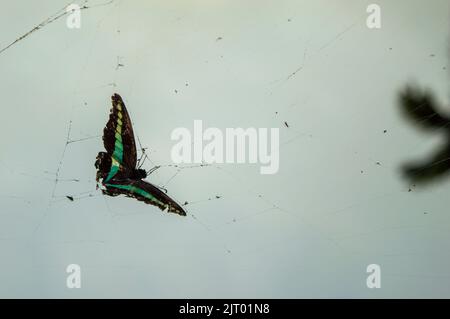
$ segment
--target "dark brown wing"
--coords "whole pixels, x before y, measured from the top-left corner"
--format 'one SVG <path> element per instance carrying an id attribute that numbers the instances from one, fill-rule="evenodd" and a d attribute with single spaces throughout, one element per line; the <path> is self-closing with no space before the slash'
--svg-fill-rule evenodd
<path id="1" fill-rule="evenodd" d="M 133 180 L 129 179 L 120 181 L 113 180 L 104 184 L 106 188 L 104 193 L 111 196 L 116 196 L 120 194 L 135 198 L 148 204 L 159 207 L 163 211 L 167 210 L 169 212 L 178 214 L 182 216 L 186 216 L 186 213 L 180 205 L 179 205 L 172 199 L 157 187 L 147 182 L 140 180 Z"/>
<path id="2" fill-rule="evenodd" d="M 126 167 L 127 169 L 132 170 L 136 168 L 137 158 L 136 147 L 131 120 L 124 103 L 121 97 L 116 93 L 111 97 L 112 101 L 112 106 L 108 122 L 104 130 L 103 139 L 105 148 L 108 154 L 113 158 L 121 165 Z"/>
<path id="3" fill-rule="evenodd" d="M 428 129 L 433 129 L 446 127 L 450 126 L 450 119 L 441 115 L 438 111 L 434 100 L 431 94 L 427 92 L 423 92 L 419 89 L 408 87 L 400 96 L 400 106 L 403 113 L 408 119 L 413 121 L 414 124 L 419 125 L 423 128 Z"/>

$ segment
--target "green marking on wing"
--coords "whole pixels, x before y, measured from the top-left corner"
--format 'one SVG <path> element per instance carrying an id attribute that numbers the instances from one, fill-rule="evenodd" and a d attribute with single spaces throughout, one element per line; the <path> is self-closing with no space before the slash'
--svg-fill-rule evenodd
<path id="1" fill-rule="evenodd" d="M 138 187 L 131 185 L 108 184 L 107 184 L 105 184 L 106 186 L 120 189 L 127 190 L 131 192 L 142 196 L 152 201 L 161 205 L 166 205 L 166 204 L 160 201 L 155 197 L 149 193 L 142 189 Z"/>
<path id="2" fill-rule="evenodd" d="M 122 119 L 121 121 L 122 116 L 121 107 L 118 107 L 119 113 L 118 111 L 118 116 L 115 135 L 115 148 L 112 157 L 112 162 L 110 171 L 105 181 L 106 182 L 108 181 L 116 175 L 119 170 L 123 160 L 123 151 L 122 134 L 121 136 L 122 130 Z"/>
<path id="3" fill-rule="evenodd" d="M 116 175 L 120 168 L 120 164 L 116 161 L 114 157 L 112 157 L 112 160 L 111 169 L 106 179 L 105 178 L 105 182 L 109 181 L 112 177 Z"/>
<path id="4" fill-rule="evenodd" d="M 115 149 L 113 155 L 114 158 L 120 163 L 122 163 L 123 155 L 123 147 L 121 135 L 120 135 L 116 133 Z"/>

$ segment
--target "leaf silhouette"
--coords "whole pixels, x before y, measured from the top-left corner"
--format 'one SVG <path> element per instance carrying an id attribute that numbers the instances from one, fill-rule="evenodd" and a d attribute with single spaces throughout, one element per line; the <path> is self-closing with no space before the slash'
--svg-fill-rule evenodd
<path id="1" fill-rule="evenodd" d="M 419 183 L 424 184 L 436 181 L 446 176 L 450 171 L 450 118 L 439 112 L 435 100 L 430 92 L 409 86 L 400 94 L 399 100 L 400 108 L 406 119 L 419 128 L 424 130 L 437 132 L 435 134 L 446 134 L 446 140 L 442 146 L 427 159 L 422 161 L 418 161 L 406 164 L 402 167 L 402 171 L 405 177 L 413 183 Z"/>

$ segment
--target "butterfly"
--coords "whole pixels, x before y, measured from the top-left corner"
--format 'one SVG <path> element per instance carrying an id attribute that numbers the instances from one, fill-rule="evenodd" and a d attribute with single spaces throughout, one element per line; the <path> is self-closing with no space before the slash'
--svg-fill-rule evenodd
<path id="1" fill-rule="evenodd" d="M 180 205 L 179 205 L 157 186 L 143 180 L 147 177 L 146 171 L 137 167 L 137 156 L 136 145 L 131 120 L 121 96 L 117 93 L 111 96 L 112 106 L 108 121 L 103 133 L 103 141 L 106 152 L 99 152 L 96 159 L 95 166 L 97 170 L 96 178 L 97 182 L 101 182 L 104 188 L 102 190 L 103 194 L 111 196 L 125 195 L 158 207 L 164 211 L 178 214 L 186 217 L 186 213 Z"/>

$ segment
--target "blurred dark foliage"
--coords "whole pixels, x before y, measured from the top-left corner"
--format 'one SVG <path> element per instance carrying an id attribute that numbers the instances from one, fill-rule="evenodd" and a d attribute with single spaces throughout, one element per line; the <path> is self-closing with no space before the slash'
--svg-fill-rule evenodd
<path id="1" fill-rule="evenodd" d="M 450 116 L 439 112 L 436 102 L 432 94 L 428 91 L 415 87 L 409 86 L 400 93 L 399 100 L 400 108 L 404 117 L 419 129 L 437 134 L 443 134 L 446 138 L 444 143 L 436 151 L 429 155 L 427 159 L 408 163 L 402 166 L 402 173 L 411 183 L 418 184 L 426 184 L 440 180 L 445 177 L 450 173 Z"/>

